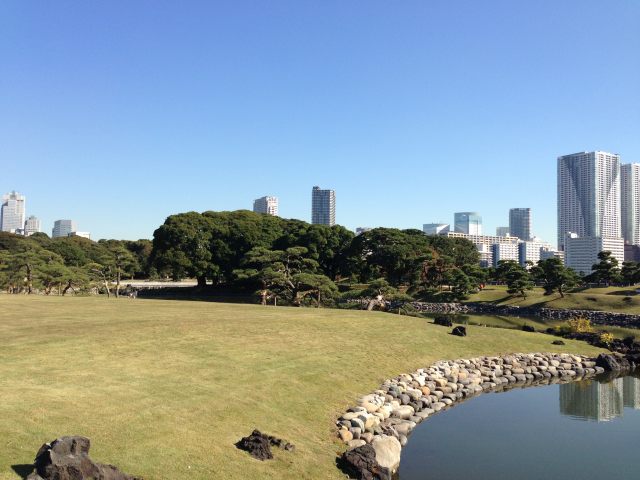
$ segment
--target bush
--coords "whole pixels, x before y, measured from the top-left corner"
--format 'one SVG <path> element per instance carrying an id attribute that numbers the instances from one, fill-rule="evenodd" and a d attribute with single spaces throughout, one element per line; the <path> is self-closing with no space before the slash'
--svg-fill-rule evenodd
<path id="1" fill-rule="evenodd" d="M 567 323 L 570 333 L 593 333 L 593 328 L 589 319 L 583 318 L 575 318 L 568 321 Z"/>
<path id="2" fill-rule="evenodd" d="M 607 332 L 602 332 L 599 337 L 600 342 L 608 346 L 610 346 L 614 339 L 614 337 L 611 333 Z"/>

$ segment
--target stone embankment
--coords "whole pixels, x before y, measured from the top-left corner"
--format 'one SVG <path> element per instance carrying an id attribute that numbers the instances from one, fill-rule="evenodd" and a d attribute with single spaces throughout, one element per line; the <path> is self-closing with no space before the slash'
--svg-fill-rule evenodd
<path id="1" fill-rule="evenodd" d="M 411 305 L 418 311 L 426 313 L 461 314 L 480 314 L 506 316 L 527 317 L 532 316 L 555 320 L 567 320 L 575 318 L 585 318 L 595 324 L 613 326 L 640 328 L 640 315 L 588 310 L 562 309 L 554 309 L 542 307 L 522 307 L 506 305 L 497 305 L 482 303 L 436 303 L 412 302 Z"/>
<path id="2" fill-rule="evenodd" d="M 607 370 L 634 367 L 628 363 L 611 361 L 613 355 L 602 355 L 596 359 L 578 355 L 547 353 L 533 353 L 444 361 L 440 361 L 429 367 L 385 381 L 379 389 L 360 398 L 356 405 L 339 417 L 337 424 L 339 438 L 348 445 L 349 449 L 342 458 L 342 468 L 357 478 L 368 479 L 387 479 L 399 467 L 401 446 L 405 445 L 412 430 L 420 423 L 432 415 L 480 393 L 541 384 L 568 382 L 594 376 Z"/>

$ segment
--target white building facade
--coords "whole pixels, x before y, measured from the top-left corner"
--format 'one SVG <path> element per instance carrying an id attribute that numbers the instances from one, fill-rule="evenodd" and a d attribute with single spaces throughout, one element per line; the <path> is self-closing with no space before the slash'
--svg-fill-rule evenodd
<path id="1" fill-rule="evenodd" d="M 519 243 L 496 243 L 492 245 L 493 260 L 492 258 L 494 268 L 497 267 L 499 262 L 503 260 L 510 260 L 518 262 L 519 260 Z"/>
<path id="2" fill-rule="evenodd" d="M 336 211 L 336 198 L 334 190 L 322 189 L 315 185 L 312 190 L 312 224 L 318 224 L 331 226 L 335 225 Z"/>
<path id="3" fill-rule="evenodd" d="M 565 240 L 565 265 L 580 274 L 585 275 L 592 273 L 592 266 L 599 262 L 598 254 L 603 251 L 610 251 L 613 257 L 616 258 L 621 266 L 624 260 L 624 240 L 620 238 L 590 237 L 580 237 L 574 234 L 568 234 Z"/>
<path id="4" fill-rule="evenodd" d="M 600 151 L 577 153 L 558 157 L 557 170 L 558 246 L 560 250 L 564 250 L 564 244 L 568 234 L 573 233 L 580 237 L 621 238 L 620 173 L 620 159 L 618 155 Z"/>
<path id="5" fill-rule="evenodd" d="M 273 196 L 265 196 L 258 199 L 254 200 L 253 207 L 253 212 L 266 214 L 274 216 L 278 216 L 278 210 L 279 202 L 277 197 Z"/>
<path id="6" fill-rule="evenodd" d="M 24 235 L 29 236 L 35 233 L 41 232 L 41 224 L 40 220 L 36 217 L 32 215 L 27 218 L 24 225 Z"/>
<path id="7" fill-rule="evenodd" d="M 13 191 L 10 193 L 2 195 L 2 203 L 0 207 L 0 230 L 5 232 L 18 233 L 23 230 L 25 223 L 25 206 L 26 200 L 25 196 Z"/>
<path id="8" fill-rule="evenodd" d="M 622 236 L 627 244 L 634 245 L 640 245 L 640 163 L 629 164 L 621 165 L 621 222 Z"/>

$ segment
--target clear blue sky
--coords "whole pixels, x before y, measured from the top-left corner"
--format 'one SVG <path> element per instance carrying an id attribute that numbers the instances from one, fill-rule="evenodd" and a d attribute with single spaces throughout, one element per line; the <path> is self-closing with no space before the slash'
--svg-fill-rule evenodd
<path id="1" fill-rule="evenodd" d="M 56 218 L 73 218 L 96 238 L 148 238 L 169 214 L 186 211 L 251 209 L 253 199 L 263 195 L 279 196 L 281 216 L 309 220 L 312 185 L 337 190 L 337 222 L 351 228 L 362 226 L 418 227 L 432 221 L 452 222 L 453 211 L 478 210 L 483 216 L 487 232 L 507 223 L 509 207 L 532 207 L 535 233 L 554 242 L 556 218 L 556 156 L 595 149 L 620 153 L 624 162 L 640 162 L 640 0 L 448 1 L 171 1 L 54 1 L 3 0 L 0 4 L 0 191 L 18 190 L 27 196 L 27 213 L 39 216 L 48 234 Z"/>

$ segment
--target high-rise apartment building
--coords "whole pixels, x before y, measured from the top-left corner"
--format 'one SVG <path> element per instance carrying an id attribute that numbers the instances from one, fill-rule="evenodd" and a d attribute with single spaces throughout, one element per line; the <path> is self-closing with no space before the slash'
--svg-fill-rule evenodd
<path id="1" fill-rule="evenodd" d="M 629 164 L 621 165 L 621 223 L 622 235 L 626 244 L 635 245 L 640 245 L 640 163 Z"/>
<path id="2" fill-rule="evenodd" d="M 254 200 L 253 206 L 253 211 L 256 213 L 261 213 L 276 216 L 278 215 L 278 198 L 274 196 L 265 196 Z"/>
<path id="3" fill-rule="evenodd" d="M 558 157 L 557 170 L 557 192 L 558 224 L 557 236 L 559 249 L 564 250 L 566 237 L 569 232 L 581 237 L 621 238 L 620 179 L 620 159 L 618 155 L 600 151 L 578 153 Z"/>
<path id="4" fill-rule="evenodd" d="M 476 212 L 458 212 L 454 214 L 454 232 L 467 234 L 470 235 L 482 235 L 482 217 Z"/>
<path id="5" fill-rule="evenodd" d="M 532 239 L 531 230 L 531 208 L 513 208 L 509 210 L 509 231 L 510 235 L 517 237 L 524 241 L 528 241 Z"/>
<path id="6" fill-rule="evenodd" d="M 318 224 L 331 226 L 335 225 L 335 209 L 336 205 L 335 192 L 334 190 L 322 189 L 315 185 L 312 190 L 312 224 Z"/>
<path id="7" fill-rule="evenodd" d="M 0 230 L 2 231 L 15 233 L 22 230 L 24 228 L 25 220 L 25 196 L 13 191 L 10 193 L 2 195 L 2 203 L 0 209 Z"/>
<path id="8" fill-rule="evenodd" d="M 24 226 L 24 235 L 29 236 L 35 233 L 41 232 L 41 223 L 39 219 L 32 215 L 26 219 Z"/>
<path id="9" fill-rule="evenodd" d="M 52 238 L 65 237 L 69 236 L 70 232 L 77 232 L 77 227 L 76 222 L 72 220 L 55 220 L 52 232 Z"/>

